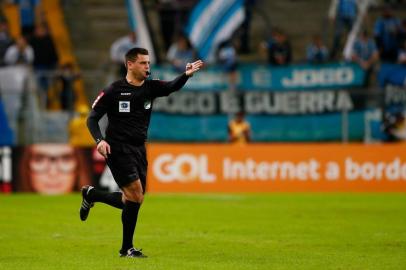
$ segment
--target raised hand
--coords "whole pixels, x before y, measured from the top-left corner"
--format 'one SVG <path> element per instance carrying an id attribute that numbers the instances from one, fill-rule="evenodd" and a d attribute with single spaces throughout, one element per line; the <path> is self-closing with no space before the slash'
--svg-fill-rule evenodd
<path id="1" fill-rule="evenodd" d="M 202 68 L 204 64 L 202 60 L 198 60 L 192 63 L 187 63 L 186 68 L 186 72 L 185 72 L 187 76 L 191 76 L 196 72 Z"/>

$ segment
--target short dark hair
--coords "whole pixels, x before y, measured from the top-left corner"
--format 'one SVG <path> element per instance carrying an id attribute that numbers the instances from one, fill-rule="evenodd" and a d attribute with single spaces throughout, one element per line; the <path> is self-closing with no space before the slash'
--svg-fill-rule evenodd
<path id="1" fill-rule="evenodd" d="M 149 54 L 147 49 L 143 48 L 136 47 L 131 49 L 126 53 L 125 58 L 125 63 L 126 65 L 127 61 L 134 61 L 136 60 L 138 55 L 147 55 Z"/>

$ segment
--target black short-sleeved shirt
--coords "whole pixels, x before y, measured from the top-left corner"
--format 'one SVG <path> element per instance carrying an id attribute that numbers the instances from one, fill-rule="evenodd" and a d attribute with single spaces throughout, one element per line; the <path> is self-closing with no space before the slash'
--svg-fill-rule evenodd
<path id="1" fill-rule="evenodd" d="M 88 125 L 91 133 L 96 140 L 100 139 L 101 135 L 97 122 L 106 113 L 108 117 L 108 123 L 105 140 L 110 144 L 115 145 L 127 144 L 132 145 L 141 145 L 145 143 L 149 125 L 154 98 L 166 96 L 173 92 L 178 90 L 186 83 L 188 76 L 184 73 L 172 81 L 150 80 L 145 80 L 141 86 L 135 86 L 130 84 L 124 79 L 115 82 L 101 92 L 92 105 L 92 111 L 88 120 Z"/>

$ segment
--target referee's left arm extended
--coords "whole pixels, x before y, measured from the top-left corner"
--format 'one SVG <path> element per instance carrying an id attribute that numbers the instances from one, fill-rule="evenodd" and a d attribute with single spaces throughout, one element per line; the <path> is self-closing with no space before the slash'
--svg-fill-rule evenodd
<path id="1" fill-rule="evenodd" d="M 167 96 L 171 93 L 179 90 L 184 86 L 190 76 L 191 77 L 196 72 L 203 66 L 203 62 L 201 60 L 197 60 L 197 61 L 192 63 L 188 63 L 186 66 L 186 71 L 182 74 L 173 80 L 171 81 L 158 81 L 160 88 L 159 86 L 160 91 L 157 93 L 155 93 L 155 97 Z"/>

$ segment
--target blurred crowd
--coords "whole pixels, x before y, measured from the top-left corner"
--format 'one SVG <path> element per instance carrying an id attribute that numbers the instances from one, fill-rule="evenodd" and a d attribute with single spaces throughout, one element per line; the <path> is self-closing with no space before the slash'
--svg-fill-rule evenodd
<path id="1" fill-rule="evenodd" d="M 367 73 L 365 83 L 366 87 L 370 86 L 371 78 L 379 62 L 406 64 L 406 19 L 402 19 L 395 16 L 392 9 L 392 5 L 401 3 L 403 1 L 384 1 L 388 4 L 382 5 L 380 17 L 376 19 L 372 28 L 362 27 L 352 45 L 350 59 L 344 59 L 343 54 L 344 44 L 359 15 L 359 0 L 333 0 L 329 13 L 329 18 L 334 27 L 331 43 L 326 41 L 326 37 L 319 34 L 308 36 L 311 40 L 305 48 L 305 59 L 301 60 L 295 59 L 288 31 L 277 26 L 272 25 L 270 37 L 263 40 L 258 48 L 253 48 L 250 37 L 252 13 L 259 1 L 251 0 L 245 0 L 245 19 L 239 30 L 229 39 L 220 43 L 216 51 L 216 56 L 214 64 L 220 65 L 229 76 L 230 88 L 235 88 L 236 72 L 240 56 L 247 54 L 257 53 L 269 64 L 273 66 L 281 66 L 296 63 L 322 64 L 333 61 L 352 61 L 360 65 Z M 188 15 L 196 1 L 157 1 L 161 28 L 163 39 L 163 47 L 166 51 L 164 62 L 171 64 L 175 71 L 183 70 L 185 63 L 190 62 L 199 57 L 199 54 L 188 39 L 183 30 L 187 22 Z M 122 61 L 125 50 L 132 46 L 139 45 L 136 33 L 132 33 L 117 40 L 111 47 L 111 60 L 118 64 L 120 70 L 119 74 L 124 73 Z"/>
<path id="2" fill-rule="evenodd" d="M 16 4 L 20 10 L 20 35 L 14 38 L 11 36 L 9 24 L 5 16 L 0 13 L 0 67 L 15 66 L 24 66 L 32 68 L 36 77 L 38 91 L 41 108 L 48 109 L 58 109 L 72 111 L 74 108 L 74 94 L 73 83 L 79 76 L 73 64 L 74 63 L 60 63 L 56 46 L 52 37 L 39 0 L 15 0 L 13 1 L 8 1 L 8 4 Z"/>
<path id="3" fill-rule="evenodd" d="M 50 107 L 48 98 L 56 93 L 60 99 L 61 109 L 67 110 L 71 109 L 75 98 L 70 88 L 73 81 L 80 77 L 72 63 L 59 63 L 58 54 L 49 31 L 48 26 L 40 9 L 39 0 L 14 0 L 10 1 L 21 5 L 21 36 L 15 39 L 11 37 L 6 19 L 0 13 L 0 66 L 15 65 L 31 65 L 38 77 L 38 84 L 42 91 L 41 102 L 45 107 Z M 373 29 L 362 29 L 353 44 L 351 59 L 346 59 L 359 64 L 368 73 L 364 86 L 369 86 L 371 76 L 375 69 L 377 63 L 384 62 L 406 64 L 406 19 L 396 18 L 389 3 L 382 8 L 381 16 L 374 22 Z M 229 77 L 230 88 L 235 88 L 236 72 L 240 56 L 245 54 L 260 53 L 267 63 L 274 66 L 289 65 L 294 60 L 291 41 L 287 30 L 272 25 L 270 36 L 261 43 L 259 48 L 252 48 L 250 36 L 252 13 L 258 3 L 254 0 L 245 0 L 245 19 L 239 30 L 228 40 L 224 41 L 217 47 L 215 63 L 222 67 Z M 157 1 L 164 50 L 166 50 L 164 62 L 171 64 L 176 71 L 182 71 L 186 62 L 191 62 L 200 56 L 182 30 L 187 23 L 188 16 L 197 0 L 179 1 Z M 330 20 L 334 23 L 333 39 L 330 47 L 321 34 L 314 35 L 305 49 L 306 61 L 311 64 L 320 64 L 332 61 L 342 60 L 343 45 L 359 14 L 358 0 L 333 0 L 329 15 Z M 128 49 L 140 45 L 136 31 L 116 40 L 110 48 L 111 61 L 117 65 L 117 75 L 121 76 L 126 72 L 123 63 L 123 56 Z M 50 93 L 50 86 L 57 89 Z M 386 1 L 390 3 L 398 3 L 402 1 Z"/>
<path id="4" fill-rule="evenodd" d="M 334 25 L 334 31 L 331 42 L 327 42 L 321 33 L 313 35 L 308 45 L 304 48 L 306 57 L 305 62 L 311 64 L 321 64 L 333 61 L 353 61 L 365 70 L 366 76 L 364 86 L 370 88 L 378 62 L 392 63 L 406 64 L 406 18 L 399 18 L 394 15 L 391 5 L 401 3 L 401 0 L 389 1 L 381 8 L 381 14 L 376 20 L 371 29 L 362 27 L 352 46 L 350 59 L 343 59 L 342 53 L 345 42 L 359 15 L 359 0 L 333 0 L 329 15 L 331 21 Z M 19 65 L 31 66 L 36 75 L 40 102 L 43 108 L 52 109 L 51 100 L 57 99 L 60 110 L 73 111 L 75 100 L 73 85 L 76 80 L 80 79 L 80 75 L 73 63 L 60 63 L 57 50 L 44 17 L 40 11 L 40 0 L 15 0 L 7 2 L 18 4 L 21 9 L 21 35 L 14 39 L 10 34 L 9 25 L 5 17 L 0 14 L 0 67 Z M 215 63 L 222 68 L 227 75 L 230 89 L 235 90 L 236 86 L 238 65 L 240 56 L 245 54 L 260 53 L 268 64 L 274 66 L 282 66 L 292 64 L 294 53 L 288 31 L 277 26 L 272 27 L 270 36 L 263 40 L 258 48 L 253 48 L 250 37 L 252 14 L 259 1 L 251 0 L 245 0 L 245 19 L 240 28 L 231 38 L 220 43 L 215 53 Z M 165 62 L 173 67 L 177 71 L 183 71 L 186 63 L 191 62 L 199 58 L 199 54 L 188 39 L 187 35 L 182 31 L 187 22 L 188 16 L 197 0 L 177 1 L 164 0 L 166 1 L 156 1 L 162 34 L 163 47 L 166 51 Z M 110 51 L 111 61 L 117 66 L 117 76 L 123 76 L 126 72 L 123 62 L 125 52 L 132 47 L 140 46 L 136 31 L 129 34 L 116 40 L 111 46 Z M 83 107 L 80 114 L 86 112 Z"/>

